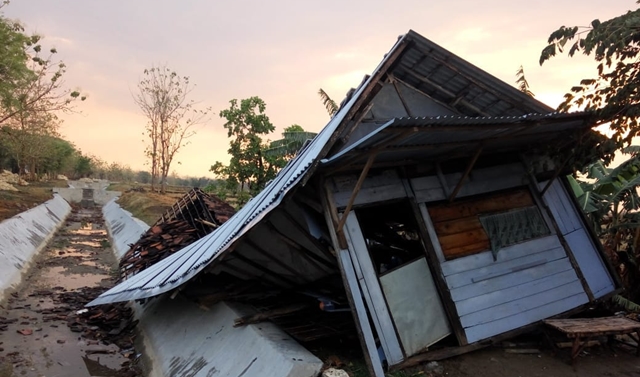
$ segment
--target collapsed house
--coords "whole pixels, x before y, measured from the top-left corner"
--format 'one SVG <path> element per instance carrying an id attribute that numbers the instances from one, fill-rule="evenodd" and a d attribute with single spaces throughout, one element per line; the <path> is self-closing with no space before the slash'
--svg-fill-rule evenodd
<path id="1" fill-rule="evenodd" d="M 207 194 L 198 188 L 193 188 L 171 206 L 140 238 L 122 257 L 119 264 L 120 279 L 125 279 L 145 269 L 199 239 L 211 233 L 225 222 L 235 213 L 235 209 L 229 204 L 215 196 Z"/>
<path id="2" fill-rule="evenodd" d="M 104 293 L 89 305 L 150 298 L 168 292 L 183 294 L 206 305 L 227 299 L 249 303 L 259 311 L 253 318 L 238 318 L 236 325 L 269 318 L 299 340 L 355 330 L 374 376 L 384 376 L 383 367 L 396 368 L 420 361 L 440 359 L 472 350 L 528 329 L 544 318 L 572 314 L 616 293 L 620 285 L 567 186 L 565 164 L 548 152 L 585 140 L 594 124 L 587 113 L 559 113 L 411 31 L 400 38 L 370 77 L 348 96 L 329 124 L 290 161 L 270 184 L 218 229 Z M 353 313 L 353 321 L 343 315 Z"/>

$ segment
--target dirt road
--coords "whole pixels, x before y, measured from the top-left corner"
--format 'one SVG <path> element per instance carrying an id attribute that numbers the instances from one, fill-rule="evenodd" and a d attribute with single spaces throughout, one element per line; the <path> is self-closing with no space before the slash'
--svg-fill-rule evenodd
<path id="1" fill-rule="evenodd" d="M 131 365 L 136 356 L 133 346 L 133 326 L 131 313 L 125 305 L 88 310 L 83 308 L 84 304 L 115 283 L 112 277 L 117 263 L 112 253 L 99 208 L 83 209 L 78 207 L 73 209 L 65 225 L 54 237 L 45 250 L 39 255 L 23 283 L 0 308 L 0 377 L 19 376 L 33 377 L 76 376 L 134 376 L 139 374 Z"/>

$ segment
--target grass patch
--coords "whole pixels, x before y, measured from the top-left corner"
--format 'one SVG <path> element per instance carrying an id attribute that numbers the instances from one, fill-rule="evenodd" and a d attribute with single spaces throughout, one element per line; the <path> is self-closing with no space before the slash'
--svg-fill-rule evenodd
<path id="1" fill-rule="evenodd" d="M 146 191 L 144 192 L 138 192 L 132 191 L 130 192 L 124 192 L 118 201 L 121 207 L 130 212 L 135 216 L 149 225 L 154 224 L 161 216 L 167 210 L 180 198 L 184 195 L 185 192 L 161 194 Z"/>
<path id="2" fill-rule="evenodd" d="M 109 241 L 105 239 L 104 239 L 100 241 L 100 246 L 102 249 L 106 249 L 111 247 L 111 245 Z"/>
<path id="3" fill-rule="evenodd" d="M 45 182 L 32 182 L 27 186 L 15 186 L 20 191 L 0 191 L 0 221 L 10 218 L 18 214 L 45 202 L 53 197 L 52 190 L 53 187 L 68 187 L 67 182 L 63 180 L 56 180 Z"/>

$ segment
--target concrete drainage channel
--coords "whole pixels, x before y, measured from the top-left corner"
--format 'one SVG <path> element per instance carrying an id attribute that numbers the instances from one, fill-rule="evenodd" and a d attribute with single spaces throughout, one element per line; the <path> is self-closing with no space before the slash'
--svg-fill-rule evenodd
<path id="1" fill-rule="evenodd" d="M 321 361 L 276 327 L 268 323 L 233 328 L 233 319 L 243 315 L 244 308 L 221 303 L 207 311 L 181 299 L 163 298 L 152 300 L 147 306 L 120 304 L 85 309 L 84 305 L 114 283 L 117 263 L 115 255 L 120 256 L 149 227 L 115 204 L 115 193 L 107 192 L 105 183 L 85 184 L 74 182 L 69 189 L 56 189 L 57 194 L 75 204 L 63 227 L 46 243 L 49 237 L 68 212 L 68 205 L 57 196 L 58 215 L 42 206 L 37 217 L 50 216 L 45 228 L 35 221 L 22 226 L 35 226 L 40 232 L 35 235 L 31 230 L 18 234 L 31 249 L 25 252 L 18 269 L 27 270 L 19 286 L 7 290 L 8 284 L 0 284 L 0 293 L 8 294 L 0 307 L 0 377 L 21 376 L 141 376 L 137 361 L 139 355 L 133 348 L 135 317 L 140 319 L 138 341 L 146 360 L 145 376 L 248 376 L 267 375 L 277 377 L 293 376 L 312 377 L 317 375 L 322 365 Z M 1 244 L 6 240 L 0 237 L 0 260 L 7 249 Z M 39 241 L 47 245 L 39 255 Z M 0 236 L 7 226 L 4 221 L 0 226 Z M 20 239 L 14 236 L 11 243 L 17 244 Z M 94 203 L 105 206 L 95 208 Z"/>
<path id="2" fill-rule="evenodd" d="M 134 376 L 137 372 L 130 368 L 133 353 L 130 331 L 133 324 L 126 330 L 127 322 L 121 325 L 121 318 L 117 318 L 118 325 L 108 324 L 103 315 L 95 324 L 84 315 L 83 306 L 92 297 L 114 283 L 112 274 L 116 261 L 110 249 L 107 235 L 99 208 L 83 208 L 77 205 L 72 211 L 63 227 L 57 232 L 43 251 L 35 260 L 22 284 L 10 295 L 1 312 L 0 327 L 2 331 L 2 364 L 0 376 Z M 106 327 L 121 328 L 120 337 L 109 335 L 104 339 Z"/>

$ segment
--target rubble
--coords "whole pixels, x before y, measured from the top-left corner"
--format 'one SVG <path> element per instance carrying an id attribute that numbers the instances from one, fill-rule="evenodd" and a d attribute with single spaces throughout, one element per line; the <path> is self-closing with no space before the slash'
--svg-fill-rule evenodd
<path id="1" fill-rule="evenodd" d="M 6 182 L 2 181 L 0 181 L 0 191 L 19 191 L 19 190 L 10 184 Z"/>
<path id="2" fill-rule="evenodd" d="M 161 217 L 125 254 L 120 262 L 120 276 L 123 280 L 141 271 L 212 232 L 230 218 L 235 212 L 234 208 L 215 196 L 208 194 L 195 187 L 179 200 L 168 210 Z"/>
<path id="3" fill-rule="evenodd" d="M 322 377 L 349 377 L 349 374 L 345 371 L 341 369 L 331 368 L 329 368 L 322 372 Z"/>
<path id="4" fill-rule="evenodd" d="M 30 184 L 29 183 L 23 179 L 17 174 L 11 173 L 10 171 L 4 170 L 0 173 L 0 182 L 3 182 L 12 185 L 26 186 Z"/>
<path id="5" fill-rule="evenodd" d="M 69 180 L 67 179 L 69 178 L 64 175 L 60 174 L 55 177 L 59 180 Z"/>

